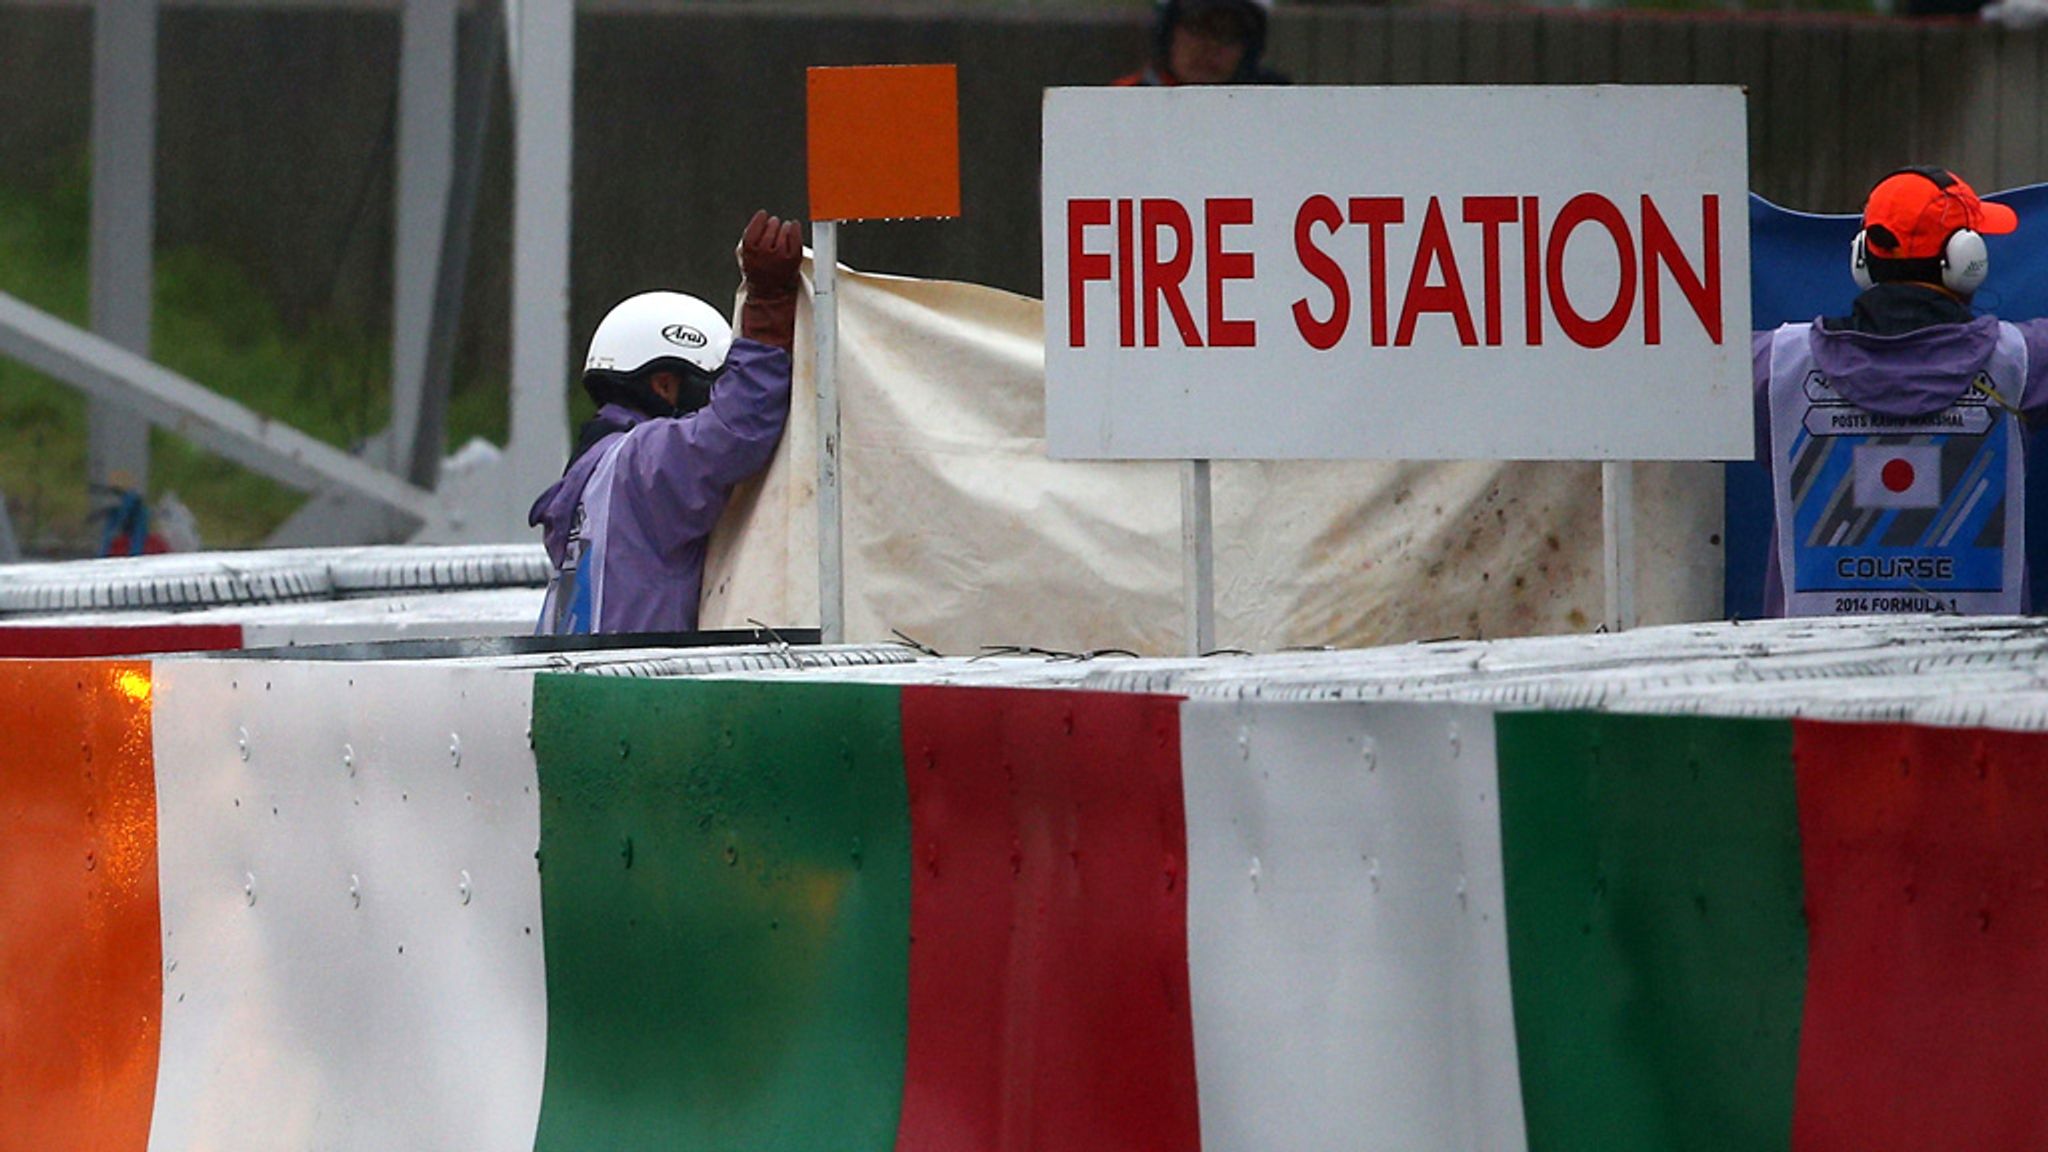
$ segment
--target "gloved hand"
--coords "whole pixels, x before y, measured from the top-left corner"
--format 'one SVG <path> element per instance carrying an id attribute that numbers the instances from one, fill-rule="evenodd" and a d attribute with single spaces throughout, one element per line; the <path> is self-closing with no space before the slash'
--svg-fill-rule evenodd
<path id="1" fill-rule="evenodd" d="M 740 337 L 789 350 L 793 345 L 798 277 L 803 255 L 801 227 L 795 220 L 783 220 L 758 210 L 746 227 L 736 253 L 746 293 L 738 327 Z"/>

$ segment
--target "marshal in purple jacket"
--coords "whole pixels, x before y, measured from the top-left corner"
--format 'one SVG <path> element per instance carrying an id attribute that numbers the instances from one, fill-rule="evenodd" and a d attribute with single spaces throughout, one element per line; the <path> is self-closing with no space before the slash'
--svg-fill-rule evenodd
<path id="1" fill-rule="evenodd" d="M 767 468 L 786 425 L 791 393 L 791 357 L 787 351 L 742 338 L 735 341 L 707 406 L 678 418 L 653 417 L 617 404 L 604 405 L 596 419 L 609 430 L 569 465 L 563 477 L 542 493 L 530 509 L 529 524 L 541 526 L 554 573 L 537 631 L 541 634 L 692 631 L 696 628 L 708 540 L 736 485 Z"/>

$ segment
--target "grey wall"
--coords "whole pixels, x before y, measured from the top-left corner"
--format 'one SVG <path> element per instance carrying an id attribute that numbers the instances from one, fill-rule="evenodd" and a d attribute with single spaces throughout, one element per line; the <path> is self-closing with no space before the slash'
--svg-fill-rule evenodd
<path id="1" fill-rule="evenodd" d="M 0 181 L 42 184 L 63 178 L 79 164 L 90 129 L 92 23 L 88 9 L 22 8 L 0 4 Z"/>
<path id="2" fill-rule="evenodd" d="M 674 286 L 716 297 L 732 289 L 731 244 L 753 207 L 804 214 L 803 68 L 816 64 L 957 62 L 961 75 L 964 220 L 845 227 L 842 258 L 869 270 L 969 280 L 1037 293 L 1038 116 L 1043 86 L 1103 82 L 1135 66 L 1145 42 L 1141 11 L 880 12 L 848 4 L 858 15 L 738 7 L 677 13 L 615 4 L 578 17 L 573 302 L 577 348 L 610 301 L 652 285 Z M 1949 163 L 1985 190 L 2048 179 L 2048 118 L 2041 110 L 2048 35 L 1969 25 L 1822 17 L 1750 17 L 1337 6 L 1282 9 L 1276 17 L 1271 61 L 1305 83 L 1717 82 L 1746 84 L 1751 94 L 1752 187 L 1777 202 L 1816 211 L 1848 211 L 1875 177 L 1905 162 Z M 332 308 L 381 326 L 386 321 L 397 18 L 390 9 L 169 7 L 162 18 L 159 243 L 198 245 L 247 269 L 295 320 Z M 88 120 L 90 16 L 84 8 L 0 3 L 0 182 L 45 182 L 79 171 Z M 487 371 L 502 363 L 508 292 L 509 156 L 500 91 L 479 224 L 462 363 Z"/>

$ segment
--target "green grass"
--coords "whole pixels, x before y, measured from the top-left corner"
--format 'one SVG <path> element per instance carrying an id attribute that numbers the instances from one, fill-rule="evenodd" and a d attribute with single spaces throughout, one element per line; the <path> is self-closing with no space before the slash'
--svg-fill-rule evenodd
<path id="1" fill-rule="evenodd" d="M 388 333 L 321 318 L 292 331 L 249 277 L 230 263 L 197 249 L 160 249 L 155 258 L 152 351 L 157 362 L 274 419 L 341 447 L 353 447 L 383 427 L 388 418 Z M 81 393 L 0 357 L 0 483 L 24 550 L 46 556 L 95 552 L 100 538 L 86 481 L 86 406 Z M 86 324 L 89 298 L 86 180 L 82 175 L 60 187 L 40 192 L 0 186 L 0 289 L 74 324 Z M 153 432 L 149 491 L 153 500 L 170 491 L 194 511 L 207 547 L 257 546 L 304 501 L 304 494 L 217 458 L 160 429 Z M 458 387 L 450 408 L 451 444 L 482 434 L 502 441 L 506 418 L 503 382 L 466 381 Z"/>

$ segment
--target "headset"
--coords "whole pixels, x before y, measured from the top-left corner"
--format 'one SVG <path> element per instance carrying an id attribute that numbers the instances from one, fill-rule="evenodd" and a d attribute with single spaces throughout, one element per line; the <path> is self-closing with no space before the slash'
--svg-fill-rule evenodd
<path id="1" fill-rule="evenodd" d="M 1965 226 L 1952 232 L 1946 240 L 1939 258 L 1939 278 L 1944 287 L 1960 296 L 1971 296 L 1988 279 L 1989 263 L 1988 248 L 1982 235 Z M 1859 230 L 1851 243 L 1851 275 L 1860 289 L 1869 289 L 1875 282 L 1870 272 L 1866 230 Z M 1944 191 L 1958 181 L 1950 171 L 1935 167 L 1910 167 L 1896 170 L 1885 177 L 1906 174 L 1920 175 Z"/>

